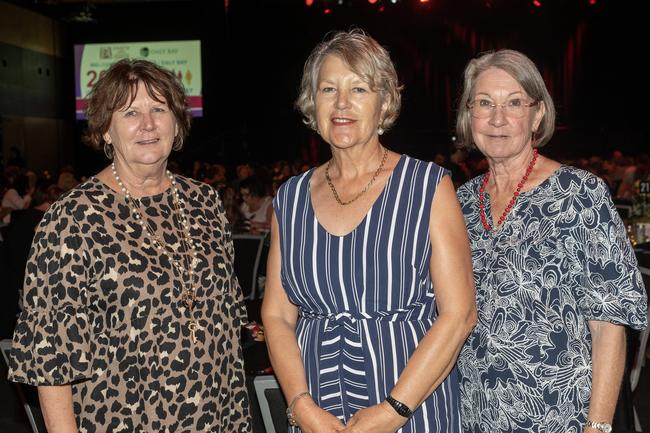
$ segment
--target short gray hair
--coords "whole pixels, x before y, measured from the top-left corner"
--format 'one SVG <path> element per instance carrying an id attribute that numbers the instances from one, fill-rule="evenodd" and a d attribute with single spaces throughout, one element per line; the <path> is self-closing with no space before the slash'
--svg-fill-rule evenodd
<path id="1" fill-rule="evenodd" d="M 353 29 L 347 32 L 343 31 L 328 34 L 323 42 L 319 43 L 312 51 L 305 63 L 300 86 L 300 93 L 295 105 L 302 113 L 304 117 L 303 122 L 313 129 L 317 131 L 315 104 L 320 68 L 325 58 L 329 55 L 334 55 L 338 57 L 374 91 L 379 92 L 382 103 L 387 102 L 387 108 L 380 122 L 379 127 L 385 130 L 389 129 L 397 119 L 401 106 L 401 91 L 403 87 L 399 85 L 396 71 L 389 54 L 379 43 L 360 29 Z"/>
<path id="2" fill-rule="evenodd" d="M 528 95 L 535 101 L 543 101 L 545 108 L 545 112 L 538 128 L 533 134 L 533 147 L 541 147 L 551 139 L 555 129 L 555 107 L 541 75 L 534 63 L 527 56 L 515 50 L 503 49 L 486 53 L 477 58 L 470 60 L 465 69 L 464 74 L 463 92 L 460 99 L 456 125 L 457 142 L 458 147 L 466 149 L 474 149 L 475 145 L 472 138 L 470 113 L 467 105 L 474 98 L 476 81 L 480 74 L 491 68 L 497 68 L 507 73 L 517 81 Z"/>

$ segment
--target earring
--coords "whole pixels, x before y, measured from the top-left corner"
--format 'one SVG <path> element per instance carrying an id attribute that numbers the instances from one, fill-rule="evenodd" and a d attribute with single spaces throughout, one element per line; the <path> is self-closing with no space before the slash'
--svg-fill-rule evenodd
<path id="1" fill-rule="evenodd" d="M 384 135 L 382 134 L 386 131 L 381 127 L 380 126 L 377 130 L 378 135 Z"/>
<path id="2" fill-rule="evenodd" d="M 109 160 L 112 160 L 113 158 L 113 150 L 112 145 L 106 142 L 105 142 L 103 146 L 103 149 L 104 153 Z"/>

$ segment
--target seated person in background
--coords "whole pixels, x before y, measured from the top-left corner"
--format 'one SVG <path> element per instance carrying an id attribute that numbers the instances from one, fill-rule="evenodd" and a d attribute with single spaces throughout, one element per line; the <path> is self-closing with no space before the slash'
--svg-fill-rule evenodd
<path id="1" fill-rule="evenodd" d="M 620 160 L 621 173 L 622 173 L 620 181 L 617 187 L 615 199 L 632 200 L 636 194 L 636 188 L 635 183 L 637 179 L 637 169 L 632 158 L 630 157 L 625 157 Z"/>
<path id="2" fill-rule="evenodd" d="M 241 228 L 242 218 L 236 190 L 230 186 L 226 185 L 219 188 L 219 196 L 223 205 L 227 220 L 233 228 Z"/>
<path id="3" fill-rule="evenodd" d="M 74 188 L 79 185 L 79 181 L 76 178 L 73 170 L 69 167 L 64 167 L 61 172 L 58 178 L 57 182 L 57 186 L 64 192 L 68 191 Z"/>
<path id="4" fill-rule="evenodd" d="M 452 180 L 456 189 L 470 179 L 471 175 L 470 171 L 466 163 L 467 153 L 461 149 L 457 148 L 452 150 L 447 167 L 452 173 Z"/>
<path id="5" fill-rule="evenodd" d="M 218 190 L 226 186 L 227 185 L 226 170 L 225 166 L 221 164 L 211 164 L 208 169 L 205 177 L 202 181 L 210 185 L 214 188 Z"/>
<path id="6" fill-rule="evenodd" d="M 241 213 L 245 221 L 246 231 L 252 234 L 260 234 L 270 231 L 273 210 L 272 203 L 272 197 L 267 194 L 267 191 L 260 178 L 253 176 L 241 181 L 239 188 L 243 202 L 240 207 Z"/>
<path id="7" fill-rule="evenodd" d="M 56 185 L 52 185 L 46 182 L 41 182 L 37 184 L 29 209 L 13 210 L 11 221 L 6 230 L 6 237 L 5 241 L 9 270 L 7 277 L 8 283 L 8 290 L 4 297 L 3 320 L 4 325 L 3 338 L 10 338 L 13 332 L 17 315 L 19 311 L 19 301 L 21 297 L 26 264 L 36 228 L 50 205 L 56 201 L 63 191 Z"/>
<path id="8" fill-rule="evenodd" d="M 30 188 L 29 181 L 29 177 L 25 174 L 21 173 L 15 177 L 11 183 L 11 185 L 4 194 L 2 198 L 2 207 L 14 210 L 24 209 L 28 208 L 31 202 L 31 195 L 34 190 Z M 3 216 L 4 226 L 10 223 L 10 214 Z"/>

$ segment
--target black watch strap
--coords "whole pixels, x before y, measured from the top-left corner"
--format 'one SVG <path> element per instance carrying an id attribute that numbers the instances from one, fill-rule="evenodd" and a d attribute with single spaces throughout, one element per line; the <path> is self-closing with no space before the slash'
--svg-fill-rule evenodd
<path id="1" fill-rule="evenodd" d="M 388 395 L 386 398 L 386 402 L 390 404 L 393 409 L 402 417 L 409 418 L 413 415 L 413 411 L 405 404 L 393 398 L 392 396 Z"/>

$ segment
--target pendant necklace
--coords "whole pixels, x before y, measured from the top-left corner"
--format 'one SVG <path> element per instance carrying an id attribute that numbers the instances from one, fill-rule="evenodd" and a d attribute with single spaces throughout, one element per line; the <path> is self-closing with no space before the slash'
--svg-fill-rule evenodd
<path id="1" fill-rule="evenodd" d="M 528 179 L 535 165 L 538 155 L 538 149 L 533 149 L 533 156 L 528 166 L 524 175 L 518 184 L 516 189 L 513 194 L 513 195 L 498 221 L 497 227 L 501 226 L 510 211 L 514 205 L 524 185 Z M 486 231 L 492 230 L 492 227 L 488 221 L 485 211 L 485 200 L 484 195 L 486 187 L 490 177 L 490 171 L 487 171 L 485 175 L 481 186 L 479 190 L 479 209 L 481 221 L 483 226 Z"/>
<path id="2" fill-rule="evenodd" d="M 180 197 L 176 180 L 169 170 L 165 171 L 171 183 L 173 196 L 172 200 L 173 204 L 172 226 L 176 228 L 182 245 L 182 252 L 158 237 L 149 222 L 145 220 L 144 216 L 140 209 L 140 200 L 133 197 L 120 178 L 113 161 L 111 165 L 112 173 L 123 194 L 132 214 L 137 222 L 142 228 L 150 244 L 161 254 L 165 255 L 177 271 L 181 281 L 181 301 L 188 311 L 190 319 L 187 325 L 192 343 L 197 343 L 198 339 L 195 332 L 201 328 L 193 317 L 193 310 L 196 299 L 197 280 L 196 269 L 199 262 L 197 250 L 200 246 L 192 241 L 190 229 L 188 222 L 186 204 L 184 199 Z"/>
<path id="3" fill-rule="evenodd" d="M 378 168 L 369 182 L 362 191 L 358 193 L 355 197 L 350 200 L 346 202 L 342 201 L 335 187 L 329 174 L 329 170 L 333 159 L 330 159 L 325 169 L 325 177 L 334 197 L 338 204 L 343 206 L 348 205 L 355 201 L 365 193 L 375 181 L 378 176 L 383 168 L 388 156 L 388 149 L 385 147 L 383 156 L 380 164 Z"/>

